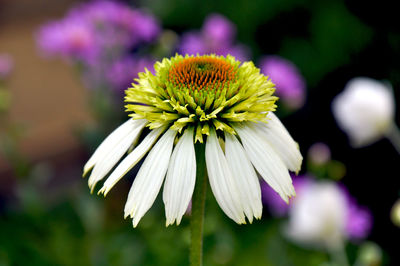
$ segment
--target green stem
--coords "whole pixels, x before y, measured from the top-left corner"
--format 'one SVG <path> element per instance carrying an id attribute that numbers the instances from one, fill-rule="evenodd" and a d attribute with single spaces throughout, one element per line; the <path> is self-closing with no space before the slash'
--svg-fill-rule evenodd
<path id="1" fill-rule="evenodd" d="M 197 169 L 196 172 L 196 181 L 195 188 L 192 199 L 191 218 L 190 227 L 191 225 L 191 234 L 190 257 L 190 266 L 198 266 L 202 265 L 202 257 L 203 235 L 204 214 L 207 185 L 207 176 L 205 158 L 205 144 L 195 144 Z"/>

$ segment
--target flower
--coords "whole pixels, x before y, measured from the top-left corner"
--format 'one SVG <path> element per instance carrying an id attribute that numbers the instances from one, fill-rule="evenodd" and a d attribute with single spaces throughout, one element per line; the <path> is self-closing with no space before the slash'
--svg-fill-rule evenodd
<path id="1" fill-rule="evenodd" d="M 275 55 L 273 56 L 266 56 L 262 58 L 260 62 L 261 68 L 262 73 L 269 76 L 273 80 L 276 85 L 276 91 L 277 95 L 281 97 L 282 100 L 285 105 L 292 109 L 297 109 L 303 106 L 305 101 L 306 87 L 304 79 L 301 74 L 297 67 L 290 61 Z"/>
<path id="2" fill-rule="evenodd" d="M 283 217 L 288 214 L 289 208 L 293 205 L 285 203 L 282 199 L 265 181 L 261 181 L 261 185 L 262 199 L 263 204 L 268 207 L 269 210 L 274 217 Z M 305 176 L 296 176 L 298 177 L 292 175 L 293 186 L 295 187 L 296 195 L 300 194 L 303 187 L 307 186 L 311 179 Z M 296 199 L 292 198 L 291 202 Z"/>
<path id="3" fill-rule="evenodd" d="M 144 58 L 139 51 L 143 44 L 147 44 L 155 40 L 161 31 L 158 23 L 154 17 L 138 9 L 133 9 L 128 5 L 115 1 L 108 1 L 100 0 L 78 5 L 70 10 L 63 19 L 54 21 L 44 25 L 39 30 L 36 37 L 39 48 L 44 55 L 51 56 L 59 56 L 79 66 L 84 83 L 90 88 L 100 88 L 109 87 L 119 93 L 126 88 L 133 75 L 137 73 L 137 69 L 150 61 Z M 124 67 L 128 68 L 124 73 L 120 72 Z"/>
<path id="4" fill-rule="evenodd" d="M 60 55 L 68 59 L 83 60 L 85 63 L 90 62 L 98 57 L 110 57 L 110 54 L 119 54 L 143 42 L 146 43 L 154 40 L 160 31 L 158 23 L 153 17 L 139 10 L 135 10 L 124 4 L 112 1 L 96 1 L 85 4 L 81 4 L 71 10 L 63 19 L 51 22 L 43 26 L 39 31 L 37 35 L 37 41 L 42 51 L 47 55 Z"/>
<path id="5" fill-rule="evenodd" d="M 109 135 L 97 149 L 84 167 L 84 176 L 92 169 L 88 182 L 89 186 L 93 191 L 97 182 L 103 179 L 120 160 L 125 153 L 132 147 L 132 151 L 120 162 L 108 177 L 99 192 L 106 195 L 121 178 L 149 152 L 131 187 L 125 207 L 125 217 L 131 216 L 134 228 L 154 202 L 165 178 L 163 194 L 166 216 L 166 225 L 180 222 L 183 215 L 187 209 L 194 190 L 196 175 L 196 157 L 194 145 L 205 145 L 205 158 L 209 182 L 215 198 L 226 215 L 239 224 L 245 223 L 247 218 L 251 223 L 254 217 L 259 219 L 262 213 L 261 190 L 255 169 L 268 184 L 287 202 L 295 193 L 288 170 L 299 172 L 302 160 L 298 146 L 273 112 L 276 108 L 273 83 L 266 77 L 250 62 L 241 63 L 231 56 L 226 57 L 213 55 L 195 56 L 177 56 L 154 64 L 155 74 L 147 70 L 139 75 L 132 87 L 126 90 L 126 109 L 132 117 Z M 146 126 L 150 130 L 147 136 L 136 146 L 139 137 Z"/>
<path id="6" fill-rule="evenodd" d="M 152 66 L 154 61 L 149 58 L 143 57 L 139 57 L 127 56 L 120 59 L 111 64 L 109 69 L 106 75 L 108 82 L 115 90 L 120 89 L 121 93 L 125 88 L 127 88 L 131 82 L 132 78 L 138 78 L 137 74 L 147 67 L 152 72 Z"/>
<path id="7" fill-rule="evenodd" d="M 324 247 L 333 248 L 340 246 L 345 239 L 349 239 L 356 240 L 365 238 L 368 234 L 372 226 L 372 217 L 369 211 L 365 208 L 358 206 L 353 197 L 351 197 L 345 188 L 330 181 L 322 181 L 318 182 L 307 178 L 307 182 L 303 182 L 300 190 L 296 186 L 297 195 L 288 209 L 289 221 L 286 228 L 286 234 L 292 239 L 300 243 L 315 245 L 323 245 Z"/>
<path id="8" fill-rule="evenodd" d="M 332 112 L 340 128 L 347 133 L 350 139 L 350 144 L 355 147 L 359 147 L 366 146 L 382 138 L 390 129 L 393 123 L 394 119 L 395 103 L 391 87 L 387 84 L 369 78 L 359 77 L 351 80 L 347 83 L 344 91 L 335 97 L 332 103 Z"/>
<path id="9" fill-rule="evenodd" d="M 97 51 L 95 37 L 91 27 L 87 22 L 79 18 L 79 19 L 74 18 L 63 21 L 56 21 L 46 24 L 39 30 L 37 40 L 39 46 L 43 54 L 47 56 L 52 56 L 59 55 L 66 59 L 72 58 L 76 60 L 89 60 L 94 56 Z"/>
<path id="10" fill-rule="evenodd" d="M 205 20 L 201 31 L 191 31 L 183 34 L 179 50 L 183 54 L 203 54 L 214 53 L 218 55 L 227 55 L 229 54 L 235 57 L 239 60 L 245 60 L 249 58 L 249 51 L 243 44 L 233 44 L 236 36 L 236 28 L 234 24 L 225 17 L 219 14 L 210 14 Z"/>

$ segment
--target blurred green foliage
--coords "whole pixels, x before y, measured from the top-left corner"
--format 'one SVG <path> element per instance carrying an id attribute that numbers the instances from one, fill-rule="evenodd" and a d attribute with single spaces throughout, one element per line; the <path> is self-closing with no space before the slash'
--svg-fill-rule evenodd
<path id="1" fill-rule="evenodd" d="M 0 224 L 0 265 L 188 265 L 188 248 L 190 236 L 189 219 L 185 218 L 180 226 L 165 227 L 164 208 L 160 198 L 135 230 L 131 227 L 130 220 L 124 221 L 122 217 L 122 207 L 124 195 L 114 195 L 122 193 L 116 191 L 106 201 L 95 195 L 90 195 L 84 184 L 72 184 L 55 198 L 49 197 L 45 170 L 36 169 L 30 179 L 20 183 L 18 193 L 21 202 L 3 215 Z M 256 221 L 251 225 L 238 225 L 226 218 L 217 205 L 209 190 L 206 209 L 204 244 L 205 265 L 319 265 L 329 258 L 322 252 L 300 249 L 287 241 L 282 235 L 282 222 L 269 219 L 266 212 L 262 221 Z M 119 200 L 114 206 L 113 200 Z"/>

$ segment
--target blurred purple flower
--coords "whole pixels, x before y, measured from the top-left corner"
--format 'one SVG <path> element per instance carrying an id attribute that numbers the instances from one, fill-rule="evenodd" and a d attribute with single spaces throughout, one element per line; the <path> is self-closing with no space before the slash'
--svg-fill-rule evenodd
<path id="1" fill-rule="evenodd" d="M 346 187 L 341 184 L 340 188 L 343 194 L 346 199 L 347 207 L 347 214 L 346 231 L 348 238 L 355 240 L 362 239 L 366 238 L 371 230 L 372 229 L 373 217 L 370 211 L 365 207 L 359 206 L 356 201 L 354 197 L 351 196 Z"/>
<path id="2" fill-rule="evenodd" d="M 265 181 L 261 180 L 261 184 L 262 200 L 264 205 L 267 206 L 273 216 L 278 217 L 282 217 L 286 215 L 290 207 L 290 205 L 294 198 L 291 198 L 289 204 L 286 204 L 282 199 Z M 296 194 L 299 194 L 303 187 L 309 183 L 311 179 L 305 176 L 299 176 L 291 175 L 293 184 L 295 188 Z"/>
<path id="3" fill-rule="evenodd" d="M 234 44 L 236 33 L 236 28 L 234 24 L 222 15 L 218 14 L 210 14 L 205 20 L 201 31 L 191 31 L 183 34 L 179 48 L 179 52 L 183 54 L 207 54 L 214 53 L 218 55 L 225 55 L 230 54 L 241 61 L 245 61 L 249 59 L 249 51 L 247 47 L 241 44 L 237 45 Z"/>
<path id="4" fill-rule="evenodd" d="M 14 67 L 14 63 L 11 56 L 7 54 L 0 54 L 0 79 L 4 79 L 8 76 L 9 76 L 12 71 Z"/>
<path id="5" fill-rule="evenodd" d="M 204 54 L 208 53 L 208 50 L 206 45 L 201 35 L 197 33 L 193 32 L 190 32 L 183 34 L 181 41 L 180 48 L 180 52 L 183 54 L 195 54 L 199 53 L 200 54 Z"/>
<path id="6" fill-rule="evenodd" d="M 50 56 L 60 56 L 74 63 L 79 63 L 83 81 L 88 88 L 111 88 L 118 93 L 127 88 L 140 71 L 143 71 L 145 66 L 151 68 L 152 60 L 139 56 L 131 52 L 141 45 L 155 40 L 162 30 L 154 17 L 138 9 L 133 9 L 128 5 L 115 1 L 100 0 L 81 4 L 71 9 L 63 19 L 46 24 L 38 31 L 37 38 L 38 45 L 44 54 Z"/>
<path id="7" fill-rule="evenodd" d="M 112 64 L 107 74 L 108 81 L 115 91 L 119 91 L 122 92 L 129 87 L 133 80 L 133 79 L 138 77 L 138 72 L 144 72 L 146 67 L 149 71 L 154 72 L 153 68 L 154 60 L 144 57 L 138 58 L 140 57 L 131 57 L 129 56 L 116 61 Z"/>
<path id="8" fill-rule="evenodd" d="M 211 42 L 213 47 L 224 46 L 229 46 L 233 43 L 236 36 L 236 28 L 234 24 L 223 16 L 219 14 L 210 14 L 206 19 L 202 28 L 202 32 L 205 38 L 206 38 Z"/>
<path id="9" fill-rule="evenodd" d="M 141 41 L 146 42 L 150 42 L 154 40 L 160 33 L 161 29 L 156 19 L 152 16 L 143 12 L 144 11 L 134 10 L 134 14 L 132 26 L 132 34 L 136 35 Z"/>
<path id="10" fill-rule="evenodd" d="M 275 55 L 273 56 L 266 56 L 262 58 L 260 64 L 261 72 L 270 77 L 272 81 L 276 86 L 276 94 L 281 97 L 282 101 L 291 109 L 297 109 L 303 106 L 305 100 L 306 94 L 306 87 L 304 79 L 300 73 L 297 67 L 290 61 Z"/>
<path id="11" fill-rule="evenodd" d="M 48 55 L 60 55 L 67 58 L 75 60 L 82 60 L 86 63 L 99 59 L 93 57 L 102 57 L 102 59 L 112 56 L 128 52 L 136 45 L 154 40 L 158 35 L 160 31 L 159 25 L 155 18 L 150 15 L 121 3 L 112 1 L 94 1 L 85 4 L 81 4 L 72 9 L 68 13 L 63 19 L 46 24 L 39 31 L 37 35 L 37 41 L 39 46 L 44 53 Z"/>
<path id="12" fill-rule="evenodd" d="M 84 60 L 92 57 L 95 50 L 95 37 L 89 24 L 83 20 L 79 19 L 67 19 L 69 20 L 55 21 L 47 24 L 40 29 L 37 36 L 37 41 L 40 48 L 44 55 L 51 56 L 59 55 L 67 59 Z"/>

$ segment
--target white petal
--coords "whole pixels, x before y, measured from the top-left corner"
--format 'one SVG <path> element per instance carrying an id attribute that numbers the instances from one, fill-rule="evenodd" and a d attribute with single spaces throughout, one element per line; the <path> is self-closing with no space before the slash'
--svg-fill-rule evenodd
<path id="1" fill-rule="evenodd" d="M 286 167 L 269 143 L 259 136 L 253 125 L 253 122 L 247 122 L 245 123 L 239 123 L 233 126 L 241 139 L 244 148 L 252 163 L 258 172 L 269 185 L 288 203 L 288 197 L 296 195 L 295 193 L 291 178 Z"/>
<path id="2" fill-rule="evenodd" d="M 157 142 L 148 155 L 140 169 L 131 187 L 125 207 L 125 217 L 130 216 L 133 218 L 133 225 L 135 228 L 142 217 L 152 205 L 156 198 L 165 176 L 167 170 L 171 155 L 174 141 L 177 131 L 169 129 Z"/>
<path id="3" fill-rule="evenodd" d="M 295 142 L 279 119 L 275 115 L 272 111 L 267 114 L 269 119 L 268 123 L 258 123 L 253 125 L 261 130 L 257 132 L 259 132 L 261 137 L 266 139 L 270 145 L 274 148 L 275 152 L 278 154 L 289 170 L 296 172 L 296 173 L 300 171 L 303 158 L 300 152 L 298 144 Z"/>
<path id="4" fill-rule="evenodd" d="M 137 164 L 150 149 L 155 142 L 159 136 L 165 129 L 165 127 L 161 127 L 151 131 L 132 152 L 125 158 L 122 161 L 117 167 L 111 174 L 104 183 L 103 187 L 99 190 L 99 194 L 102 193 L 106 195 L 119 180 L 131 169 Z"/>
<path id="5" fill-rule="evenodd" d="M 94 165 L 106 155 L 116 144 L 133 130 L 138 126 L 140 126 L 148 120 L 136 120 L 130 119 L 124 123 L 116 129 L 110 134 L 107 137 L 99 146 L 85 165 L 84 168 L 84 175 L 92 169 Z"/>
<path id="6" fill-rule="evenodd" d="M 128 150 L 132 143 L 136 142 L 147 121 L 145 120 L 140 120 L 140 124 L 135 127 L 124 137 L 114 144 L 114 147 L 110 147 L 107 153 L 103 155 L 103 157 L 98 159 L 88 180 L 89 186 L 93 192 L 95 186 L 98 181 L 102 180 Z"/>
<path id="7" fill-rule="evenodd" d="M 247 156 L 244 149 L 238 140 L 234 135 L 225 132 L 225 152 L 227 161 L 237 185 L 244 211 L 251 224 L 254 215 L 257 219 L 261 218 L 262 211 L 261 192 L 260 184 L 256 173 L 253 166 Z"/>
<path id="8" fill-rule="evenodd" d="M 170 162 L 164 186 L 163 197 L 165 206 L 166 220 L 166 225 L 172 224 L 176 221 L 177 225 L 179 225 L 182 217 L 187 209 L 191 199 L 194 190 L 196 177 L 196 161 L 193 137 L 194 131 L 192 127 L 186 130 L 174 149 Z"/>
<path id="9" fill-rule="evenodd" d="M 210 134 L 207 138 L 205 151 L 207 170 L 211 188 L 218 203 L 227 216 L 239 224 L 245 223 L 245 218 L 243 212 L 243 208 L 240 201 L 240 197 L 226 159 L 220 146 L 214 129 L 210 129 Z"/>

